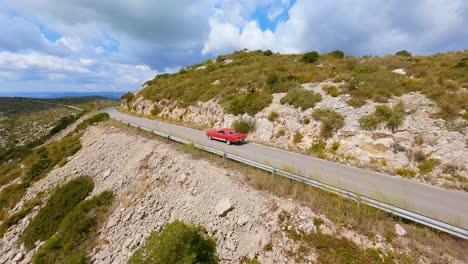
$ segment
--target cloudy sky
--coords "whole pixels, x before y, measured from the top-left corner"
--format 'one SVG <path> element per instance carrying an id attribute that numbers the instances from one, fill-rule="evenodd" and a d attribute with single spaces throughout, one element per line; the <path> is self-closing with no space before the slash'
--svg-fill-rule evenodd
<path id="1" fill-rule="evenodd" d="M 268 49 L 283 53 L 299 53 L 311 50 L 323 52 L 339 49 L 353 55 L 379 55 L 393 53 L 398 50 L 407 49 L 416 54 L 428 54 L 453 50 L 463 50 L 468 48 L 468 0 L 416 0 L 412 1 L 396 0 L 255 0 L 99 0 L 0 0 L 0 93 L 54 91 L 123 91 L 134 90 L 147 80 L 159 73 L 176 71 L 182 67 L 240 49 Z"/>

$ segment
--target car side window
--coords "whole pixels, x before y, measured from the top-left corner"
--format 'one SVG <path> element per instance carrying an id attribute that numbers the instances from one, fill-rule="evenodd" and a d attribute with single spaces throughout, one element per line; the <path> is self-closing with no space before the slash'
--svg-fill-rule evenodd
<path id="1" fill-rule="evenodd" d="M 218 131 L 219 134 L 225 134 L 225 131 Z"/>

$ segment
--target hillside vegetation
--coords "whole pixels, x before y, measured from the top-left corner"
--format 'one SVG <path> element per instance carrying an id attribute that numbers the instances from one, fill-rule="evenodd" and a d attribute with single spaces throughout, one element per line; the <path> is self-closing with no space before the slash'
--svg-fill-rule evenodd
<path id="1" fill-rule="evenodd" d="M 406 52 L 398 52 L 399 55 L 389 55 L 381 57 L 370 56 L 358 57 L 345 56 L 339 51 L 321 55 L 313 60 L 305 55 L 288 55 L 272 54 L 259 51 L 239 51 L 229 55 L 220 56 L 214 61 L 209 60 L 203 63 L 187 67 L 174 74 L 162 74 L 147 82 L 147 86 L 137 94 L 146 99 L 157 102 L 163 100 L 176 101 L 181 107 L 216 98 L 227 112 L 237 114 L 247 113 L 254 114 L 268 106 L 272 99 L 271 94 L 282 92 L 300 93 L 296 90 L 302 84 L 331 80 L 343 83 L 335 93 L 347 93 L 351 95 L 348 104 L 357 107 L 363 105 L 367 98 L 379 103 L 387 102 L 389 98 L 413 91 L 420 91 L 438 104 L 441 109 L 439 116 L 448 119 L 463 115 L 467 118 L 468 105 L 468 52 L 454 52 L 425 56 L 412 56 Z M 126 94 L 121 98 L 127 102 L 135 100 L 135 94 Z M 396 69 L 404 69 L 406 75 L 392 73 Z"/>
<path id="2" fill-rule="evenodd" d="M 413 56 L 407 51 L 399 51 L 395 55 L 354 57 L 345 55 L 339 50 L 324 55 L 311 52 L 300 55 L 283 55 L 260 51 L 239 51 L 200 64 L 187 67 L 174 74 L 165 74 L 156 76 L 135 93 L 128 93 L 122 97 L 122 110 L 130 113 L 177 123 L 200 129 L 231 126 L 249 133 L 249 141 L 306 153 L 322 158 L 414 179 L 439 186 L 468 190 L 468 163 L 464 158 L 468 153 L 466 147 L 468 128 L 468 51 L 443 53 L 427 56 Z"/>

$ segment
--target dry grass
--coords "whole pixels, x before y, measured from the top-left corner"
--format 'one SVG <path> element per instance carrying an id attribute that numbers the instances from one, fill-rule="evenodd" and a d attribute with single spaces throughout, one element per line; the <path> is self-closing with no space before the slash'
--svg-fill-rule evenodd
<path id="1" fill-rule="evenodd" d="M 383 236 L 394 231 L 394 225 L 399 222 L 408 232 L 404 242 L 407 246 L 400 245 L 404 248 L 407 247 L 412 258 L 417 259 L 423 256 L 432 260 L 445 262 L 445 256 L 452 256 L 464 261 L 468 261 L 468 241 L 449 235 L 427 227 L 401 219 L 379 210 L 322 190 L 276 175 L 226 159 L 198 149 L 192 146 L 169 143 L 177 150 L 190 154 L 193 158 L 207 160 L 215 165 L 236 172 L 229 174 L 258 190 L 265 191 L 280 197 L 291 198 L 309 207 L 317 214 L 324 215 L 335 223 L 344 227 L 355 230 L 374 240 L 376 234 Z M 152 139 L 157 140 L 162 144 L 168 144 L 165 140 L 160 140 L 152 134 L 132 127 L 128 127 L 118 122 L 108 121 L 111 125 L 117 126 L 133 134 L 137 134 Z M 402 240 L 398 239 L 393 243 L 397 246 Z M 431 248 L 429 252 L 425 247 Z"/>

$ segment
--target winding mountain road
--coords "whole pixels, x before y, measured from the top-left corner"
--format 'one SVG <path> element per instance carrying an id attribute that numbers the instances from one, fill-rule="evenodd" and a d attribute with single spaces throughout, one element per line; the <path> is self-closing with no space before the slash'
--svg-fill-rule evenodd
<path id="1" fill-rule="evenodd" d="M 199 130 L 163 122 L 133 116 L 117 111 L 115 107 L 107 107 L 100 111 L 109 113 L 111 117 L 136 124 L 141 127 L 162 132 L 174 136 L 252 160 L 279 168 L 294 167 L 295 173 L 372 198 L 463 228 L 468 230 L 468 193 L 456 190 L 448 190 L 425 184 L 416 181 L 350 166 L 276 148 L 254 143 L 248 143 L 241 145 L 227 145 L 222 142 L 208 140 L 204 132 Z"/>

